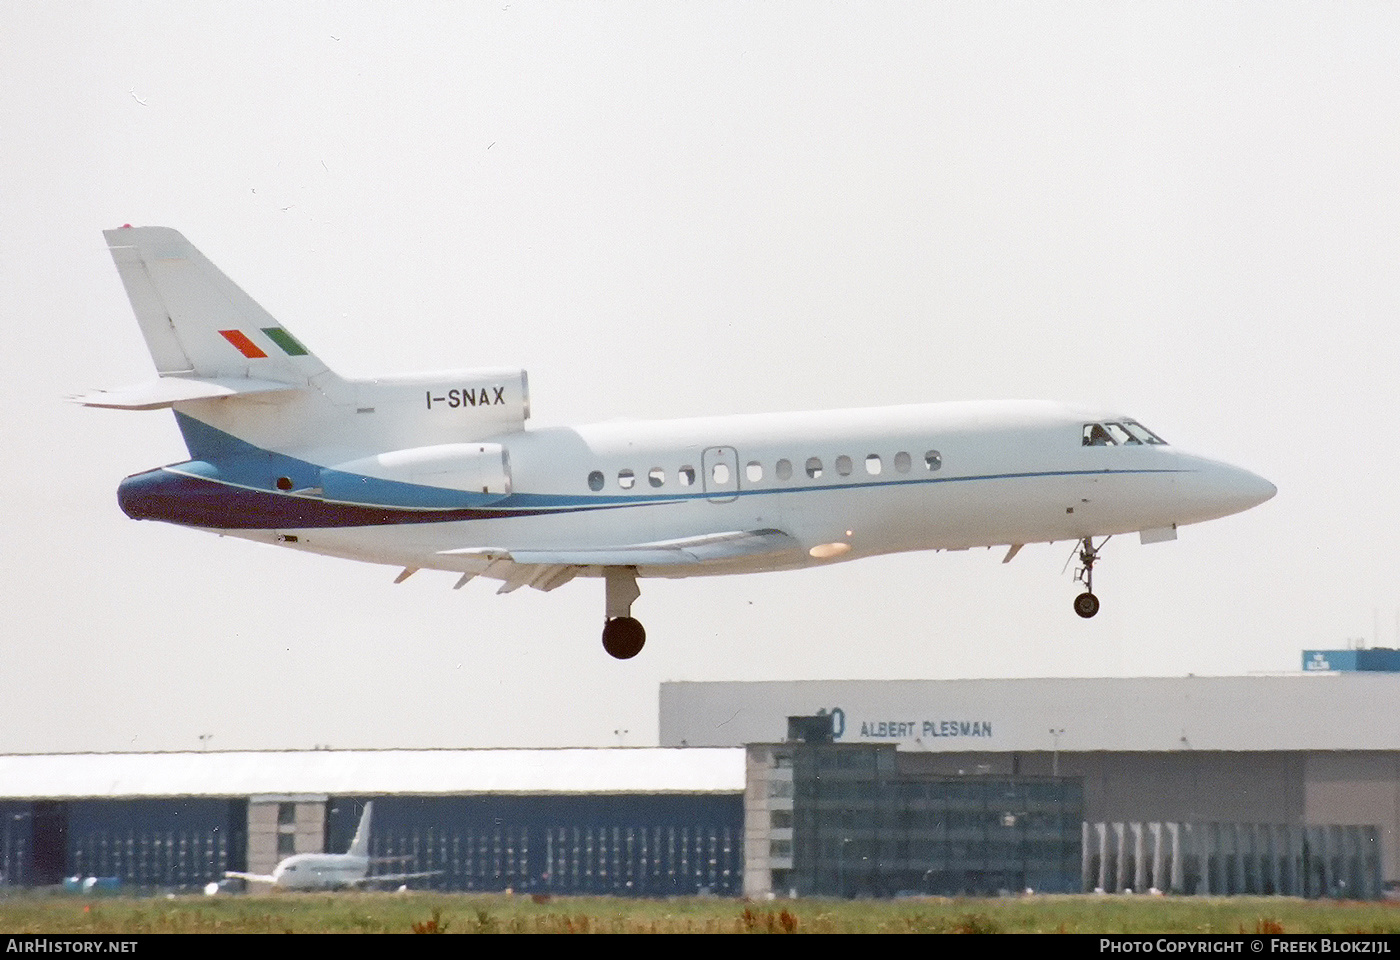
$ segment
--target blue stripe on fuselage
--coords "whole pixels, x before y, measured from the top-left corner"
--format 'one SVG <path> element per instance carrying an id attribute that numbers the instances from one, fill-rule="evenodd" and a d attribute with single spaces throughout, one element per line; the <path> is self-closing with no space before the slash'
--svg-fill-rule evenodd
<path id="1" fill-rule="evenodd" d="M 1067 470 L 955 476 L 933 476 L 764 488 L 633 495 L 530 494 L 490 495 L 357 476 L 366 502 L 346 502 L 278 489 L 278 478 L 290 478 L 294 491 L 320 486 L 323 467 L 307 461 L 265 450 L 178 412 L 176 417 L 194 460 L 127 477 L 119 487 L 119 503 L 129 516 L 215 529 L 297 529 L 465 521 L 680 503 L 685 501 L 938 483 L 1130 474 L 1180 473 L 1179 469 Z"/>

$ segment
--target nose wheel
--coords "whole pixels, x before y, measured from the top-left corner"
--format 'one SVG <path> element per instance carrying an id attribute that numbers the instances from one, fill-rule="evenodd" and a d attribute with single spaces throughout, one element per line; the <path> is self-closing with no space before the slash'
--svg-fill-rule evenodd
<path id="1" fill-rule="evenodd" d="M 1073 604 L 1075 613 L 1082 618 L 1093 618 L 1099 610 L 1100 602 L 1093 592 L 1092 580 L 1093 568 L 1098 558 L 1099 551 L 1108 541 L 1108 537 L 1096 548 L 1091 538 L 1087 537 L 1080 541 L 1078 548 L 1079 567 L 1075 571 L 1075 580 L 1084 584 L 1086 590 L 1076 597 Z"/>
<path id="2" fill-rule="evenodd" d="M 1098 599 L 1093 593 L 1085 592 L 1077 596 L 1074 601 L 1074 610 L 1082 618 L 1092 618 L 1098 612 L 1100 604 Z"/>

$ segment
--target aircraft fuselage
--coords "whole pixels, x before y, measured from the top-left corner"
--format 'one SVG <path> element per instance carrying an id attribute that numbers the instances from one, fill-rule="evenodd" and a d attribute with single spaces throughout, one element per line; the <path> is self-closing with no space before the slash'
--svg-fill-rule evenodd
<path id="1" fill-rule="evenodd" d="M 362 883 L 366 877 L 369 865 L 367 858 L 345 854 L 323 854 L 310 853 L 292 856 L 280 862 L 273 875 L 275 885 L 286 889 L 315 890 L 336 890 L 351 887 Z"/>
<path id="2" fill-rule="evenodd" d="M 385 490 L 356 502 L 332 499 L 314 478 L 328 469 L 303 458 L 263 451 L 237 451 L 228 463 L 188 462 L 131 477 L 122 485 L 122 507 L 135 518 L 166 520 L 327 554 L 414 567 L 467 571 L 481 566 L 480 556 L 444 552 L 509 544 L 515 550 L 568 550 L 669 540 L 707 532 L 771 529 L 785 531 L 800 550 L 685 566 L 637 567 L 641 576 L 679 576 L 799 567 L 892 552 L 938 550 L 1070 540 L 1186 525 L 1235 513 L 1273 495 L 1272 485 L 1244 470 L 1157 443 L 1085 445 L 1086 424 L 1132 420 L 1051 403 L 996 400 L 788 414 L 749 415 L 533 429 L 485 438 L 502 449 L 506 484 L 493 495 L 384 480 Z M 279 489 L 279 479 L 301 473 L 290 490 Z"/>

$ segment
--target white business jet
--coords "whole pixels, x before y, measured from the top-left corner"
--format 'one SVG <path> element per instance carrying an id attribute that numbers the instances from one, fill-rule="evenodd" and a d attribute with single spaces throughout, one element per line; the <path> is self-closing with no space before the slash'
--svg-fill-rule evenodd
<path id="1" fill-rule="evenodd" d="M 458 588 L 478 576 L 502 581 L 501 594 L 527 585 L 548 592 L 581 575 L 605 582 L 604 648 L 614 657 L 629 658 L 641 651 L 646 633 L 631 613 L 640 578 L 732 574 L 803 568 L 901 551 L 1005 547 L 1007 562 L 1027 543 L 1077 541 L 1078 615 L 1091 618 L 1100 608 L 1091 580 L 1100 549 L 1109 536 L 1137 532 L 1144 543 L 1175 539 L 1177 527 L 1241 512 L 1274 496 L 1276 487 L 1251 472 L 1176 449 L 1137 421 L 1119 413 L 1031 401 L 957 402 L 877 408 L 531 428 L 526 373 L 517 369 L 480 369 L 373 379 L 341 378 L 171 228 L 127 226 L 104 234 L 160 376 L 144 384 L 73 398 L 90 406 L 140 410 L 172 408 L 191 459 L 130 476 L 118 486 L 119 505 L 132 518 L 161 520 L 306 551 L 402 567 L 397 583 L 423 567 L 456 572 Z"/>
<path id="2" fill-rule="evenodd" d="M 368 801 L 365 807 L 349 850 L 344 854 L 312 853 L 295 854 L 280 861 L 269 875 L 227 871 L 224 876 L 286 889 L 335 890 L 386 882 L 395 882 L 437 875 L 440 871 L 428 872 L 370 875 L 369 870 L 372 864 L 406 859 L 400 857 L 372 858 L 368 856 L 369 833 L 373 801 Z"/>

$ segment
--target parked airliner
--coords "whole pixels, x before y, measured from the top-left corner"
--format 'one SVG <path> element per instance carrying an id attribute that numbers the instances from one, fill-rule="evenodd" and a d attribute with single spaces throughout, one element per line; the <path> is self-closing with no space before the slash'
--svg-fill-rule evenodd
<path id="1" fill-rule="evenodd" d="M 646 631 L 631 614 L 640 578 L 730 574 L 803 568 L 902 551 L 1005 547 L 1007 562 L 1027 543 L 1077 541 L 1078 615 L 1094 617 L 1093 568 L 1107 537 L 1137 532 L 1144 543 L 1175 539 L 1177 527 L 1237 513 L 1270 499 L 1276 487 L 1251 472 L 1179 450 L 1130 416 L 1037 401 L 968 402 L 531 428 L 526 373 L 518 369 L 477 369 L 370 379 L 342 379 L 172 228 L 127 226 L 104 234 L 158 372 L 156 380 L 73 398 L 89 406 L 142 410 L 172 408 L 191 459 L 129 476 L 118 487 L 119 505 L 131 518 L 159 520 L 323 554 L 402 567 L 397 583 L 423 567 L 458 573 L 457 588 L 478 576 L 503 581 L 498 593 L 529 586 L 548 592 L 581 575 L 605 582 L 604 648 L 615 658 L 630 658 L 642 649 Z"/>
<path id="2" fill-rule="evenodd" d="M 296 854 L 281 860 L 270 875 L 226 871 L 225 877 L 266 884 L 285 889 L 300 889 L 335 890 L 386 882 L 395 882 L 437 875 L 440 871 L 426 872 L 370 875 L 370 865 L 381 862 L 402 861 L 402 857 L 372 858 L 368 855 L 370 825 L 373 802 L 367 801 L 349 850 L 344 854 L 310 853 Z"/>

